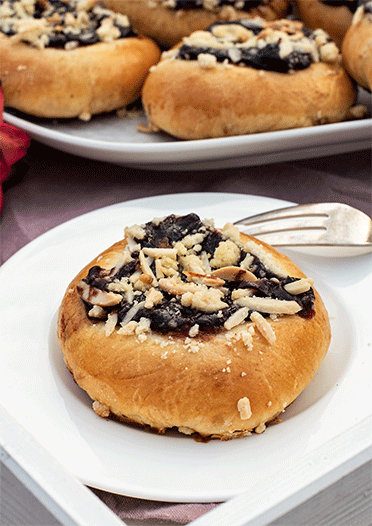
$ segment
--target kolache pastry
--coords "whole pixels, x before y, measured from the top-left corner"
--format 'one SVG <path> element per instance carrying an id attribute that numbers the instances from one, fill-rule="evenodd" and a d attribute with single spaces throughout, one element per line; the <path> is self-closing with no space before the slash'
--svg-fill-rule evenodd
<path id="1" fill-rule="evenodd" d="M 359 7 L 354 16 L 352 23 L 345 36 L 342 47 L 342 53 L 345 67 L 353 79 L 361 86 L 370 91 L 372 90 L 372 0 Z"/>
<path id="2" fill-rule="evenodd" d="M 134 27 L 142 33 L 151 37 L 164 47 L 168 48 L 179 43 L 182 38 L 197 30 L 205 29 L 215 22 L 235 20 L 244 17 L 254 17 L 258 16 L 264 19 L 271 20 L 285 17 L 289 7 L 289 0 L 134 0 L 105 0 L 105 5 L 117 12 L 123 12 L 129 16 Z"/>
<path id="3" fill-rule="evenodd" d="M 0 78 L 6 106 L 38 117 L 53 118 L 65 118 L 78 117 L 88 121 L 91 115 L 119 109 L 139 98 L 142 85 L 150 67 L 160 59 L 160 49 L 153 40 L 135 34 L 127 17 L 110 11 L 89 0 L 5 0 L 0 3 Z"/>
<path id="4" fill-rule="evenodd" d="M 307 27 L 314 29 L 323 28 L 340 47 L 347 30 L 351 24 L 353 16 L 360 4 L 367 0 L 294 0 L 300 16 Z"/>
<path id="5" fill-rule="evenodd" d="M 215 228 L 213 220 L 201 220 L 195 213 L 182 216 L 171 215 L 126 228 L 124 238 L 106 250 L 81 271 L 69 285 L 60 307 L 58 321 L 58 337 L 66 365 L 77 383 L 93 399 L 93 409 L 100 417 L 110 417 L 162 433 L 171 428 L 195 437 L 228 439 L 263 432 L 267 423 L 274 421 L 310 382 L 326 354 L 330 341 L 330 327 L 326 309 L 312 282 L 292 261 L 264 242 L 243 234 L 229 222 L 221 229 Z"/>
<path id="6" fill-rule="evenodd" d="M 259 19 L 243 19 L 235 22 L 213 24 L 208 30 L 198 31 L 183 39 L 183 43 L 171 50 L 163 53 L 160 62 L 152 67 L 143 87 L 142 100 L 150 127 L 155 130 L 161 130 L 181 139 L 201 139 L 271 131 L 342 121 L 347 118 L 356 99 L 357 91 L 341 62 L 341 51 L 323 30 L 307 30 L 300 21 L 283 20 L 270 22 Z"/>

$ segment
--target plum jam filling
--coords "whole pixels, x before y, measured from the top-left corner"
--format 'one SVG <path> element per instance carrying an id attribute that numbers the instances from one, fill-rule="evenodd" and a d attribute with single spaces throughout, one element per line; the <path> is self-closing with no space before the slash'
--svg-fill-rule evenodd
<path id="1" fill-rule="evenodd" d="M 179 332 L 195 335 L 201 331 L 211 331 L 228 330 L 250 320 L 252 313 L 257 311 L 263 318 L 297 314 L 307 318 L 313 315 L 314 299 L 311 279 L 289 277 L 278 265 L 262 246 L 251 241 L 242 242 L 237 228 L 229 223 L 221 230 L 217 230 L 211 220 L 201 220 L 195 213 L 182 216 L 170 216 L 125 229 L 127 243 L 114 268 L 105 269 L 97 265 L 90 268 L 87 276 L 78 283 L 77 290 L 86 308 L 87 316 L 94 321 L 98 319 L 109 321 L 123 331 L 132 323 L 146 325 L 149 330 L 162 333 Z"/>
<path id="2" fill-rule="evenodd" d="M 230 6 L 236 9 L 247 11 L 258 7 L 261 5 L 267 5 L 271 3 L 271 0 L 243 0 L 239 1 L 235 0 L 215 0 L 212 2 L 208 0 L 175 0 L 171 2 L 167 0 L 163 3 L 168 7 L 170 7 L 175 10 L 181 10 L 204 9 L 210 10 L 225 6 Z"/>
<path id="3" fill-rule="evenodd" d="M 372 13 L 372 1 L 370 0 L 364 0 L 362 3 L 365 15 L 366 14 L 371 15 Z"/>
<path id="4" fill-rule="evenodd" d="M 359 5 L 360 5 L 366 1 L 367 0 L 320 0 L 322 3 L 328 5 L 332 7 L 340 7 L 344 6 L 348 8 L 352 13 L 356 13 L 355 12 Z"/>
<path id="5" fill-rule="evenodd" d="M 95 2 L 88 0 L 72 0 L 68 2 L 61 0 L 4 0 L 0 6 L 0 32 L 38 48 L 50 47 L 68 49 L 95 44 L 99 42 L 110 42 L 122 38 L 135 36 L 128 19 L 125 15 L 118 14 L 104 8 Z"/>
<path id="6" fill-rule="evenodd" d="M 268 22 L 258 18 L 254 19 L 244 19 L 227 23 L 223 22 L 217 22 L 204 31 L 198 31 L 183 39 L 183 43 L 173 57 L 182 60 L 198 60 L 202 67 L 211 68 L 215 62 L 240 66 L 246 66 L 257 69 L 285 73 L 289 73 L 307 68 L 312 64 L 320 61 L 324 62 L 333 63 L 340 61 L 340 54 L 336 45 L 324 31 L 319 29 L 312 31 L 303 26 L 302 22 L 287 20 Z"/>

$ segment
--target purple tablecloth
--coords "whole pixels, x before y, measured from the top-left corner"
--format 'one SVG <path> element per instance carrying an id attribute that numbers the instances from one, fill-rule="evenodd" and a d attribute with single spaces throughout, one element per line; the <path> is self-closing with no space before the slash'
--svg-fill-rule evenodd
<path id="1" fill-rule="evenodd" d="M 186 192 L 228 192 L 257 195 L 287 200 L 300 203 L 326 201 L 341 201 L 356 207 L 371 214 L 371 150 L 315 159 L 253 167 L 191 172 L 162 172 L 123 167 L 101 162 L 88 160 L 64 153 L 33 142 L 26 157 L 16 165 L 10 177 L 4 184 L 5 205 L 0 220 L 1 264 L 27 243 L 51 228 L 67 220 L 100 207 L 141 197 Z"/>
<path id="2" fill-rule="evenodd" d="M 137 198 L 157 195 L 190 192 L 229 192 L 265 196 L 301 203 L 338 201 L 353 205 L 371 216 L 371 150 L 314 159 L 261 166 L 218 170 L 163 172 L 122 167 L 101 162 L 88 160 L 60 152 L 32 141 L 27 156 L 15 165 L 10 176 L 3 186 L 5 201 L 4 208 L 0 217 L 0 265 L 23 246 L 54 226 L 84 213 L 104 206 Z M 175 504 L 152 502 L 118 496 L 95 490 L 96 494 L 123 519 L 159 519 L 170 520 L 180 524 L 186 524 L 211 509 L 216 504 Z"/>

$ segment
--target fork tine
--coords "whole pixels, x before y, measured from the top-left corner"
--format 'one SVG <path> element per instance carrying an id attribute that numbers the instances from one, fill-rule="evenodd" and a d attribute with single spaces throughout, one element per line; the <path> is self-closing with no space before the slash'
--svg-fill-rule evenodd
<path id="1" fill-rule="evenodd" d="M 257 237 L 261 240 L 275 247 L 292 246 L 299 246 L 328 245 L 329 243 L 325 230 L 320 231 L 316 230 L 287 231 L 271 232 L 257 235 L 243 230 L 244 233 Z"/>
<path id="2" fill-rule="evenodd" d="M 254 224 L 259 222 L 270 221 L 274 219 L 281 218 L 303 217 L 307 215 L 312 216 L 318 216 L 327 217 L 329 209 L 328 203 L 315 203 L 317 204 L 296 205 L 258 214 L 244 218 L 233 224 L 248 225 Z"/>
<path id="3" fill-rule="evenodd" d="M 254 236 L 257 235 L 264 235 L 270 233 L 283 233 L 293 231 L 302 231 L 315 230 L 319 235 L 320 231 L 327 231 L 327 222 L 328 216 L 323 215 L 309 216 L 304 216 L 290 216 L 268 219 L 248 224 L 239 222 L 238 224 L 242 226 L 244 230 L 244 232 Z"/>
<path id="4" fill-rule="evenodd" d="M 258 237 L 270 244 L 275 246 L 302 245 L 327 245 L 348 246 L 361 244 L 367 246 L 371 246 L 372 219 L 359 210 L 342 203 L 316 203 L 306 205 L 292 206 L 259 214 L 236 221 L 235 225 L 239 226 L 244 233 Z"/>

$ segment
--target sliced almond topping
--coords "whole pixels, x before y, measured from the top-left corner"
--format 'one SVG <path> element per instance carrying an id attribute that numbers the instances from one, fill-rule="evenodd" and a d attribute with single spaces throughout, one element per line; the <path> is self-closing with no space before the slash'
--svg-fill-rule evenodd
<path id="1" fill-rule="evenodd" d="M 257 244 L 254 240 L 249 240 L 243 247 L 246 252 L 250 253 L 258 258 L 267 269 L 271 271 L 278 276 L 283 278 L 287 276 L 287 272 L 283 269 L 278 261 L 270 254 L 267 251 L 261 244 Z"/>
<path id="2" fill-rule="evenodd" d="M 159 258 L 166 257 L 166 256 L 171 257 L 175 259 L 177 256 L 177 250 L 173 248 L 156 248 L 144 247 L 143 249 L 143 253 L 148 256 L 155 258 Z"/>
<path id="3" fill-rule="evenodd" d="M 258 330 L 270 344 L 274 344 L 276 340 L 276 336 L 271 326 L 265 318 L 258 312 L 253 312 L 250 317 L 251 319 L 254 323 Z"/>
<path id="4" fill-rule="evenodd" d="M 242 307 L 237 311 L 233 314 L 225 321 L 224 326 L 226 330 L 229 330 L 243 322 L 247 316 L 249 311 L 247 307 Z"/>
<path id="5" fill-rule="evenodd" d="M 122 299 L 122 295 L 109 292 L 103 291 L 95 287 L 89 285 L 81 279 L 77 285 L 77 291 L 80 297 L 85 301 L 94 305 L 98 305 L 102 307 L 108 307 L 116 305 L 120 303 Z"/>
<path id="6" fill-rule="evenodd" d="M 253 289 L 249 288 L 244 288 L 246 289 L 237 289 L 232 291 L 231 296 L 232 300 L 237 300 L 243 297 L 250 296 L 255 292 Z"/>
<path id="7" fill-rule="evenodd" d="M 128 311 L 121 322 L 121 325 L 124 326 L 131 321 L 138 311 L 144 307 L 145 301 L 140 301 L 142 302 L 135 303 Z"/>
<path id="8" fill-rule="evenodd" d="M 156 259 L 155 262 L 156 278 L 159 279 L 164 278 L 164 273 L 163 271 L 161 259 Z"/>
<path id="9" fill-rule="evenodd" d="M 132 257 L 130 252 L 128 251 L 130 250 L 125 249 L 122 255 L 117 262 L 114 268 L 110 271 L 110 275 L 115 275 L 118 270 L 130 261 L 132 260 Z"/>
<path id="10" fill-rule="evenodd" d="M 195 283 L 199 284 L 203 284 L 207 286 L 216 287 L 220 287 L 224 285 L 225 281 L 215 276 L 213 276 L 213 273 L 209 275 L 197 273 L 196 272 L 186 271 L 184 273 L 190 281 L 192 281 Z"/>
<path id="11" fill-rule="evenodd" d="M 254 259 L 254 256 L 250 255 L 252 254 L 247 254 L 247 255 L 244 259 L 240 264 L 240 267 L 245 269 L 249 269 L 253 263 Z"/>
<path id="12" fill-rule="evenodd" d="M 114 330 L 116 326 L 118 319 L 118 314 L 115 312 L 111 312 L 113 313 L 108 314 L 107 320 L 105 324 L 105 332 L 106 336 L 109 336 Z"/>
<path id="13" fill-rule="evenodd" d="M 313 279 L 309 278 L 305 278 L 289 283 L 284 286 L 284 289 L 291 294 L 295 295 L 298 294 L 305 292 L 309 290 L 313 284 Z"/>
<path id="14" fill-rule="evenodd" d="M 247 307 L 251 310 L 255 310 L 261 312 L 271 314 L 295 314 L 301 310 L 301 306 L 295 301 L 278 300 L 278 299 L 260 297 L 252 296 L 250 297 L 246 296 L 240 298 L 235 301 L 238 305 Z"/>
<path id="15" fill-rule="evenodd" d="M 211 271 L 210 263 L 209 262 L 208 255 L 204 250 L 200 255 L 200 259 L 204 268 L 206 273 L 209 274 Z"/>
<path id="16" fill-rule="evenodd" d="M 245 420 L 250 418 L 252 416 L 252 412 L 249 399 L 246 397 L 242 397 L 244 398 L 239 399 L 237 405 L 238 410 L 240 414 L 240 418 Z"/>
<path id="17" fill-rule="evenodd" d="M 176 270 L 172 268 L 166 267 L 162 265 L 161 268 L 162 274 L 163 272 L 163 278 L 164 276 L 169 277 L 175 277 L 179 276 L 179 272 Z"/>
<path id="18" fill-rule="evenodd" d="M 223 279 L 227 281 L 257 281 L 258 278 L 251 272 L 243 268 L 238 267 L 234 266 L 227 266 L 229 267 L 224 267 L 211 272 L 211 276 L 217 277 Z"/>
<path id="19" fill-rule="evenodd" d="M 139 260 L 143 273 L 148 275 L 152 277 L 152 282 L 156 287 L 157 282 L 156 278 L 151 269 L 144 254 L 143 250 L 141 250 L 139 254 Z"/>

